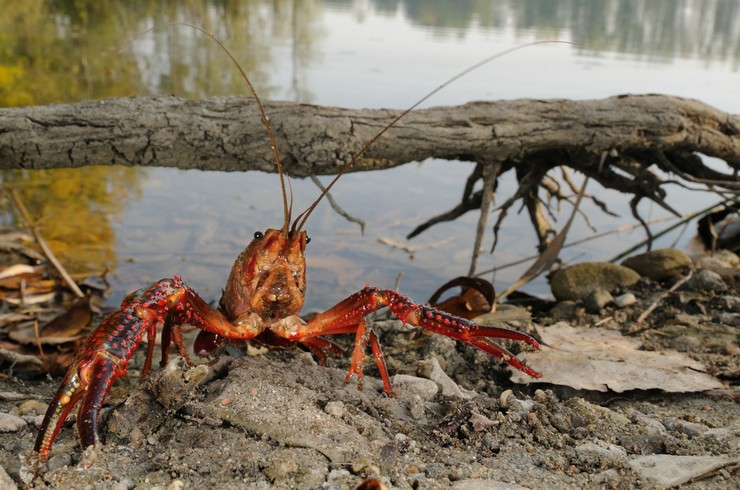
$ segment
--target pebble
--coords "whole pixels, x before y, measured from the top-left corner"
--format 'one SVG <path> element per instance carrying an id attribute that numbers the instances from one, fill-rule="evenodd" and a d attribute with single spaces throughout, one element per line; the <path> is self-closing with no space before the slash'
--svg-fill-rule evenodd
<path id="1" fill-rule="evenodd" d="M 584 301 L 584 305 L 588 313 L 597 314 L 608 304 L 614 300 L 613 296 L 606 290 L 599 288 L 589 294 Z"/>
<path id="2" fill-rule="evenodd" d="M 45 415 L 48 406 L 47 404 L 37 400 L 27 400 L 21 404 L 18 408 L 18 415 L 24 416 L 28 416 Z"/>
<path id="3" fill-rule="evenodd" d="M 464 399 L 471 399 L 478 395 L 475 391 L 465 389 L 461 387 L 446 374 L 435 357 L 429 360 L 420 361 L 417 366 L 417 373 L 426 378 L 436 383 L 439 387 L 444 395 Z"/>
<path id="4" fill-rule="evenodd" d="M 626 293 L 616 297 L 614 300 L 615 304 L 620 308 L 622 308 L 633 305 L 633 304 L 637 303 L 637 299 L 635 295 L 631 293 Z"/>
<path id="5" fill-rule="evenodd" d="M 663 425 L 670 431 L 681 433 L 693 438 L 702 434 L 709 430 L 709 427 L 703 424 L 695 423 L 675 418 L 676 417 L 669 417 L 664 420 Z"/>
<path id="6" fill-rule="evenodd" d="M 703 269 L 696 272 L 688 282 L 687 286 L 690 289 L 701 291 L 724 291 L 728 288 L 719 273 L 706 269 Z"/>
<path id="7" fill-rule="evenodd" d="M 470 422 L 473 428 L 476 432 L 487 430 L 487 428 L 498 424 L 489 418 L 475 410 L 471 412 Z"/>
<path id="8" fill-rule="evenodd" d="M 21 430 L 26 427 L 26 423 L 24 419 L 18 416 L 6 413 L 0 413 L 0 433 L 6 433 L 17 432 Z"/>
<path id="9" fill-rule="evenodd" d="M 691 259 L 682 251 L 672 248 L 667 248 L 650 251 L 627 258 L 621 264 L 638 272 L 642 276 L 657 281 L 664 281 L 674 276 L 683 274 L 688 270 L 691 265 Z"/>
<path id="10" fill-rule="evenodd" d="M 718 318 L 719 323 L 726 325 L 733 326 L 740 326 L 740 313 L 729 313 L 725 312 L 720 314 Z"/>
<path id="11" fill-rule="evenodd" d="M 52 471 L 61 468 L 66 467 L 70 467 L 72 464 L 72 458 L 71 453 L 67 452 L 55 454 L 48 459 L 47 466 L 48 471 Z"/>
<path id="12" fill-rule="evenodd" d="M 728 250 L 719 250 L 711 255 L 705 255 L 698 258 L 695 264 L 697 268 L 718 269 L 734 268 L 740 265 L 740 260 L 736 254 Z"/>
<path id="13" fill-rule="evenodd" d="M 17 486 L 13 480 L 8 474 L 5 469 L 1 464 L 0 466 L 0 488 L 9 490 L 13 490 L 17 489 Z"/>
<path id="14" fill-rule="evenodd" d="M 132 479 L 130 478 L 123 478 L 111 486 L 111 490 L 128 490 L 133 489 L 135 485 Z"/>
<path id="15" fill-rule="evenodd" d="M 418 396 L 423 400 L 431 400 L 439 392 L 439 387 L 436 382 L 429 379 L 420 378 L 420 377 L 401 374 L 396 374 L 391 381 L 398 398 L 407 399 L 414 396 Z"/>
<path id="16" fill-rule="evenodd" d="M 328 414 L 340 418 L 343 416 L 345 410 L 343 402 L 339 401 L 332 401 L 328 402 L 324 408 L 324 411 Z"/>
<path id="17" fill-rule="evenodd" d="M 185 486 L 183 481 L 179 479 L 175 479 L 167 486 L 167 490 L 182 490 Z"/>
<path id="18" fill-rule="evenodd" d="M 618 464 L 627 461 L 627 451 L 623 447 L 612 444 L 608 444 L 600 440 L 601 444 L 593 443 L 586 443 L 575 447 L 576 454 L 586 463 L 599 465 L 608 464 Z"/>
<path id="19" fill-rule="evenodd" d="M 584 262 L 558 270 L 553 276 L 550 284 L 552 293 L 559 301 L 566 300 L 584 300 L 593 290 L 600 289 L 610 291 L 619 286 L 627 287 L 639 282 L 640 275 L 632 269 L 615 264 L 595 262 Z"/>
<path id="20" fill-rule="evenodd" d="M 617 482 L 621 479 L 617 470 L 612 468 L 592 476 L 591 482 L 604 487 L 610 482 Z"/>
<path id="21" fill-rule="evenodd" d="M 725 295 L 717 298 L 719 308 L 723 310 L 736 313 L 740 313 L 740 297 L 736 296 L 729 295 Z"/>
<path id="22" fill-rule="evenodd" d="M 667 430 L 663 423 L 638 411 L 634 411 L 629 417 L 631 422 L 646 426 L 651 433 L 663 433 Z"/>

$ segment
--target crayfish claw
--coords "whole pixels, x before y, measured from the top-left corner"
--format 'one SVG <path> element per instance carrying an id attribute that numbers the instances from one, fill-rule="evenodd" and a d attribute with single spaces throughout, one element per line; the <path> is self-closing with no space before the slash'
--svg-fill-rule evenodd
<path id="1" fill-rule="evenodd" d="M 69 414 L 81 398 L 77 413 L 77 427 L 82 447 L 97 444 L 100 440 L 97 425 L 103 401 L 113 382 L 125 371 L 121 369 L 122 360 L 105 351 L 98 351 L 94 356 L 92 361 L 75 363 L 69 371 L 52 400 L 47 410 L 34 446 L 34 450 L 40 453 L 42 460 L 47 458 L 52 445 Z"/>

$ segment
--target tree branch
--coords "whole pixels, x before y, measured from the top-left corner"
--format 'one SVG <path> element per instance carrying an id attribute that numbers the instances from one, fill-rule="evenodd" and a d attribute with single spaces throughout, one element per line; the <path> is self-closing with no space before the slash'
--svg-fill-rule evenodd
<path id="1" fill-rule="evenodd" d="M 470 161 L 507 162 L 502 170 L 524 160 L 558 161 L 591 175 L 597 174 L 602 152 L 609 151 L 608 165 L 637 161 L 644 169 L 662 162 L 641 157 L 658 151 L 671 156 L 672 167 L 693 178 L 719 180 L 737 190 L 737 173 L 740 168 L 740 116 L 727 114 L 694 100 L 656 95 L 614 97 L 588 101 L 550 100 L 522 100 L 470 103 L 460 106 L 431 108 L 410 113 L 376 143 L 352 170 L 387 168 L 432 157 Z M 102 100 L 66 105 L 0 109 L 0 168 L 50 168 L 116 164 L 235 171 L 252 170 L 275 171 L 269 142 L 254 103 L 248 98 L 223 97 L 194 101 L 162 96 Z M 296 177 L 332 174 L 400 111 L 388 110 L 354 110 L 274 102 L 266 107 L 287 172 Z M 704 167 L 693 155 L 697 152 L 724 160 L 734 172 L 722 174 Z M 620 176 L 603 175 L 601 180 L 620 182 Z"/>

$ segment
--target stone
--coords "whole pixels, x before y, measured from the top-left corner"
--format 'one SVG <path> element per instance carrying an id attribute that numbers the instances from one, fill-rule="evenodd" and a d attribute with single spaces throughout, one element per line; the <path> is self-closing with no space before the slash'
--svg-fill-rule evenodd
<path id="1" fill-rule="evenodd" d="M 721 275 L 708 269 L 701 269 L 694 274 L 688 282 L 688 287 L 691 289 L 701 291 L 724 291 L 727 289 L 727 285 L 723 280 Z"/>
<path id="2" fill-rule="evenodd" d="M 4 433 L 17 432 L 26 427 L 26 423 L 24 419 L 15 415 L 10 414 L 6 413 L 0 413 L 0 433 Z"/>
<path id="3" fill-rule="evenodd" d="M 614 300 L 613 296 L 608 291 L 599 288 L 590 293 L 585 300 L 584 305 L 587 311 L 593 314 L 597 314 L 608 304 Z"/>
<path id="4" fill-rule="evenodd" d="M 429 379 L 422 378 L 415 376 L 400 374 L 396 374 L 392 380 L 392 385 L 397 396 L 402 399 L 410 399 L 417 395 L 423 400 L 431 400 L 439 392 L 439 387 L 436 382 Z"/>
<path id="5" fill-rule="evenodd" d="M 639 281 L 640 275 L 632 269 L 619 265 L 607 263 L 593 262 L 584 262 L 560 270 L 555 273 L 551 282 L 551 289 L 553 294 L 558 301 L 569 300 L 585 300 L 589 294 L 598 289 L 611 291 L 618 287 L 625 287 L 633 285 Z"/>
<path id="6" fill-rule="evenodd" d="M 637 272 L 642 276 L 657 281 L 664 281 L 674 276 L 684 274 L 690 267 L 692 263 L 691 259 L 682 251 L 672 248 L 668 248 L 651 251 L 630 257 L 623 261 L 622 265 L 631 269 Z"/>
<path id="7" fill-rule="evenodd" d="M 622 308 L 633 305 L 638 301 L 635 295 L 631 293 L 625 293 L 614 298 L 614 302 L 618 308 Z"/>

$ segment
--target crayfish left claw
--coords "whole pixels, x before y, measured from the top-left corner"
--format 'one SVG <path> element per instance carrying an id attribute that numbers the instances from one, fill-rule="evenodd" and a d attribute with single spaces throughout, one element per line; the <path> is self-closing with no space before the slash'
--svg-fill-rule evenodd
<path id="1" fill-rule="evenodd" d="M 52 444 L 66 419 L 78 400 L 82 399 L 77 412 L 77 428 L 82 446 L 86 447 L 100 442 L 98 430 L 98 417 L 102 407 L 102 403 L 112 384 L 121 374 L 121 360 L 104 351 L 98 351 L 92 361 L 81 363 L 71 368 L 53 399 L 45 416 L 35 443 L 34 450 L 40 453 L 43 460 L 47 458 Z"/>

